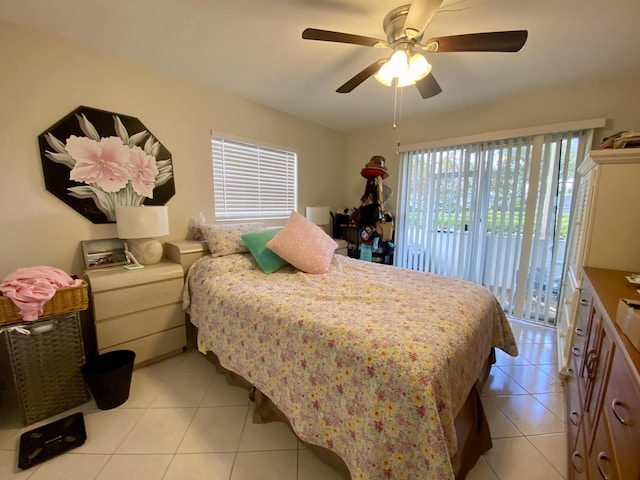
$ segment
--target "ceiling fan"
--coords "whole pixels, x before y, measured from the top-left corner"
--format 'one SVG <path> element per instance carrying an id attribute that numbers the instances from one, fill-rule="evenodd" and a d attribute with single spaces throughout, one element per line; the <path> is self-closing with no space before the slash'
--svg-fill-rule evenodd
<path id="1" fill-rule="evenodd" d="M 431 67 L 420 51 L 431 53 L 460 52 L 518 52 L 527 40 L 528 31 L 524 30 L 489 32 L 436 37 L 423 41 L 423 33 L 444 0 L 415 0 L 410 4 L 398 7 L 387 14 L 383 22 L 383 28 L 388 40 L 313 28 L 306 28 L 301 35 L 305 39 L 343 43 L 382 48 L 391 48 L 394 52 L 390 58 L 381 58 L 362 70 L 337 89 L 337 93 L 348 93 L 372 76 L 385 85 L 405 86 L 415 84 L 423 100 L 432 97 L 443 91 L 431 72 Z"/>

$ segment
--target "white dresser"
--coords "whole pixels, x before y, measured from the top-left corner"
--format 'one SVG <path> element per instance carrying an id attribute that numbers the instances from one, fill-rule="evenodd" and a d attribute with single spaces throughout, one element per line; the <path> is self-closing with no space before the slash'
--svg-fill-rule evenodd
<path id="1" fill-rule="evenodd" d="M 582 297 L 582 266 L 640 272 L 640 148 L 632 149 L 593 150 L 578 168 L 576 199 L 572 229 L 568 240 L 565 272 L 562 286 L 557 327 L 557 339 L 560 375 L 565 376 L 580 305 L 589 306 L 588 299 Z"/>
<path id="2" fill-rule="evenodd" d="M 185 314 L 182 309 L 183 270 L 181 264 L 163 259 L 160 263 L 146 266 L 138 270 L 129 270 L 122 268 L 112 268 L 87 271 L 85 275 L 90 291 L 90 301 L 94 319 L 99 353 L 120 349 L 132 350 L 136 352 L 135 366 L 139 366 L 181 352 L 186 346 Z"/>

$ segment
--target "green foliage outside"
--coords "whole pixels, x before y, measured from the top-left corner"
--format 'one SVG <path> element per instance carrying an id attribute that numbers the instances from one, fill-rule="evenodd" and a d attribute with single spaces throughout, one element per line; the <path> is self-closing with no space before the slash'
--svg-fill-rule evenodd
<path id="1" fill-rule="evenodd" d="M 491 234 L 502 235 L 508 235 L 510 231 L 512 235 L 518 235 L 522 234 L 522 224 L 520 221 L 520 212 L 513 212 L 513 218 L 509 219 L 510 212 L 496 212 L 489 210 L 486 225 L 486 232 Z M 465 231 L 465 224 L 471 230 L 470 212 L 468 212 L 464 219 L 458 214 L 440 211 L 437 217 L 437 225 L 431 226 L 439 231 Z M 560 227 L 559 237 L 561 240 L 567 238 L 569 222 L 569 213 L 563 213 L 560 220 Z M 421 229 L 426 229 L 425 220 L 419 221 L 415 212 L 412 212 L 409 216 L 409 225 Z"/>

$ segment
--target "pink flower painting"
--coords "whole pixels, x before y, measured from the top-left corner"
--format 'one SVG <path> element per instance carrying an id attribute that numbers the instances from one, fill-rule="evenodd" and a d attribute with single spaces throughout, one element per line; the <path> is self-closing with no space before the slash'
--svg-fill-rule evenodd
<path id="1" fill-rule="evenodd" d="M 129 164 L 131 156 L 130 148 L 124 145 L 119 137 L 102 138 L 99 142 L 85 137 L 77 137 L 73 135 L 66 141 L 66 148 L 69 155 L 77 161 L 70 173 L 70 179 L 76 181 L 95 185 L 107 193 L 116 192 L 126 187 L 129 180 L 131 168 Z"/>
<path id="2" fill-rule="evenodd" d="M 142 149 L 136 146 L 131 149 L 130 158 L 129 172 L 133 189 L 138 194 L 146 197 L 153 198 L 153 191 L 155 184 L 155 180 L 159 172 L 154 157 L 145 153 Z"/>
<path id="3" fill-rule="evenodd" d="M 112 114 L 114 135 L 101 136 L 94 125 L 88 120 L 84 113 L 76 114 L 75 117 L 84 136 L 71 134 L 63 142 L 49 131 L 42 135 L 50 148 L 44 152 L 44 157 L 53 162 L 64 165 L 70 169 L 68 179 L 76 184 L 67 187 L 68 195 L 80 199 L 92 199 L 96 206 L 106 217 L 109 222 L 115 221 L 115 207 L 120 206 L 135 206 L 142 205 L 146 199 L 153 199 L 155 189 L 171 180 L 173 175 L 171 159 L 157 160 L 161 145 L 146 129 L 131 135 L 118 115 Z"/>

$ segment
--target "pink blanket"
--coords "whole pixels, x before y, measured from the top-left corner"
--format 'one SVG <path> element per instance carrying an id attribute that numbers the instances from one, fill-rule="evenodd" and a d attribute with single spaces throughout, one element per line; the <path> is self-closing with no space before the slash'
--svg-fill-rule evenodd
<path id="1" fill-rule="evenodd" d="M 0 291 L 5 296 L 13 301 L 20 311 L 25 321 L 34 321 L 43 313 L 43 305 L 54 296 L 58 288 L 77 286 L 83 282 L 79 279 L 75 279 L 60 269 L 49 266 L 36 266 L 32 267 L 19 268 L 4 278 L 0 285 Z"/>

